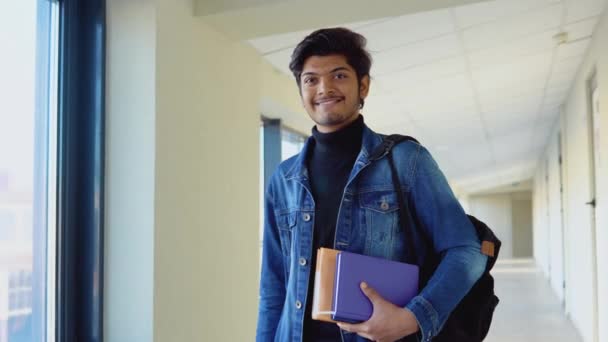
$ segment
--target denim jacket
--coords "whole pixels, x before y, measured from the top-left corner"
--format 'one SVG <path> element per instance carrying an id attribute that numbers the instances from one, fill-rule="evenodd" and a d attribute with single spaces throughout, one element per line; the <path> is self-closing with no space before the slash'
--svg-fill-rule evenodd
<path id="1" fill-rule="evenodd" d="M 438 334 L 450 313 L 483 273 L 487 258 L 480 252 L 480 242 L 473 227 L 450 188 L 444 176 L 427 150 L 416 142 L 406 141 L 395 146 L 392 151 L 404 193 L 407 197 L 421 226 L 416 231 L 422 231 L 433 244 L 430 251 L 419 232 L 413 235 L 416 256 L 423 259 L 430 253 L 442 256 L 441 263 L 424 288 L 406 306 L 416 317 L 423 341 L 429 341 Z M 315 203 L 311 191 L 305 160 L 310 143 L 310 137 L 299 154 L 281 163 L 271 178 L 265 197 L 265 213 L 259 307 L 256 341 L 302 342 L 304 314 L 306 306 L 308 285 L 312 272 L 310 265 L 315 217 Z M 408 244 L 399 228 L 397 196 L 392 181 L 390 168 L 387 158 L 369 161 L 370 154 L 384 139 L 365 125 L 363 133 L 362 148 L 355 162 L 343 193 L 337 219 L 334 245 L 335 249 L 400 261 L 404 261 Z M 363 337 L 341 330 L 342 342 L 366 341 Z"/>

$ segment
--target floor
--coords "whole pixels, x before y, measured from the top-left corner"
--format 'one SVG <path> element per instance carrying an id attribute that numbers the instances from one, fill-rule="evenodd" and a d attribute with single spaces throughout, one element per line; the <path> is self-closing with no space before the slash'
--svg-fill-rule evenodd
<path id="1" fill-rule="evenodd" d="M 532 260 L 508 260 L 495 266 L 492 272 L 496 282 L 496 292 L 501 301 L 494 315 L 491 329 L 486 341 L 493 342 L 513 342 L 546 341 L 559 342 L 563 341 L 574 342 L 582 342 L 581 338 L 570 321 L 563 312 L 561 303 L 550 287 L 549 282 L 535 266 Z"/>

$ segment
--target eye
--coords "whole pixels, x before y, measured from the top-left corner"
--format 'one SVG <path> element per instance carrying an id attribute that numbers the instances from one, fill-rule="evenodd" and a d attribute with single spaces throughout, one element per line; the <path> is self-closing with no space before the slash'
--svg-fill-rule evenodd
<path id="1" fill-rule="evenodd" d="M 315 83 L 316 82 L 316 78 L 314 77 L 307 77 L 303 80 L 303 84 L 307 85 L 311 85 Z"/>
<path id="2" fill-rule="evenodd" d="M 336 79 L 344 79 L 348 77 L 346 74 L 342 73 L 337 73 L 335 76 Z"/>

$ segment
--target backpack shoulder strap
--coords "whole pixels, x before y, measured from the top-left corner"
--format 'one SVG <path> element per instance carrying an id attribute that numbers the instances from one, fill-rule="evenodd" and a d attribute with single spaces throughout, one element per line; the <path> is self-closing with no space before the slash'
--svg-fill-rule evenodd
<path id="1" fill-rule="evenodd" d="M 380 159 L 387 155 L 394 146 L 399 143 L 403 141 L 411 141 L 415 142 L 419 144 L 419 142 L 414 138 L 410 136 L 401 135 L 397 134 L 393 134 L 387 136 L 383 135 L 383 140 L 381 144 L 373 150 L 370 155 L 369 159 L 373 161 Z"/>
<path id="2" fill-rule="evenodd" d="M 397 144 L 403 141 L 413 141 L 419 143 L 414 137 L 393 134 L 388 136 L 383 136 L 383 141 L 371 154 L 369 159 L 372 161 L 378 160 L 386 156 L 388 160 L 391 171 L 391 175 L 399 207 L 399 215 L 400 229 L 407 235 L 406 240 L 408 244 L 408 248 L 406 252 L 406 262 L 413 264 L 417 264 L 417 262 L 415 247 L 413 241 L 413 233 L 415 228 L 410 214 L 408 208 L 407 199 L 403 194 L 401 185 L 391 152 L 392 148 Z"/>

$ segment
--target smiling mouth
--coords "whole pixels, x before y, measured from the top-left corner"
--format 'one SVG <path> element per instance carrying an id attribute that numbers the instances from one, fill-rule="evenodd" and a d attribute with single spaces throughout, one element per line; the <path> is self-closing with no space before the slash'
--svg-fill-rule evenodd
<path id="1" fill-rule="evenodd" d="M 315 102 L 314 101 L 315 105 L 325 105 L 334 104 L 344 100 L 344 98 L 342 97 L 331 97 L 333 98 L 328 98 L 319 100 Z"/>

